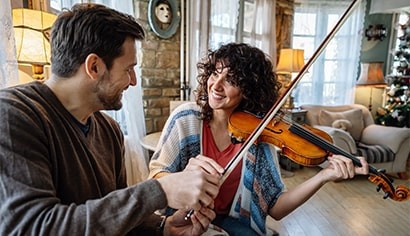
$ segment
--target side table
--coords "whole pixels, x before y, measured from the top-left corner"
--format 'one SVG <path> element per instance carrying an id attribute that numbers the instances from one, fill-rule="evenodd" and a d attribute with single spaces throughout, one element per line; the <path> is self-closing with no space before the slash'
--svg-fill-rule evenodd
<path id="1" fill-rule="evenodd" d="M 162 132 L 157 132 L 146 135 L 142 138 L 140 142 L 143 147 L 149 151 L 155 151 L 157 145 Z"/>
<path id="2" fill-rule="evenodd" d="M 291 120 L 292 120 L 297 123 L 301 124 L 305 123 L 307 110 L 303 110 L 298 108 L 293 108 L 295 109 L 287 109 L 283 110 L 286 119 Z M 279 161 L 280 165 L 281 163 L 282 168 L 288 171 L 292 171 L 294 169 L 300 169 L 302 166 L 294 162 L 285 156 L 280 154 Z"/>
<path id="3" fill-rule="evenodd" d="M 305 123 L 307 110 L 303 110 L 298 108 L 293 108 L 295 109 L 289 109 L 284 110 L 285 117 L 294 121 L 300 124 L 301 124 Z"/>

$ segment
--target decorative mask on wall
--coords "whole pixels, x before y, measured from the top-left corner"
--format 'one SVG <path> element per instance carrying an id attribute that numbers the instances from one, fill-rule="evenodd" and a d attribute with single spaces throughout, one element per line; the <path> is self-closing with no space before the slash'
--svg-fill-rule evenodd
<path id="1" fill-rule="evenodd" d="M 159 22 L 163 23 L 164 24 L 168 24 L 171 22 L 172 16 L 171 10 L 169 5 L 165 3 L 159 3 L 155 8 L 155 14 Z"/>
<path id="2" fill-rule="evenodd" d="M 165 39 L 172 37 L 176 32 L 179 26 L 180 21 L 181 17 L 180 15 L 179 8 L 177 0 L 149 0 L 148 7 L 148 21 L 151 28 L 154 33 L 159 37 Z"/>

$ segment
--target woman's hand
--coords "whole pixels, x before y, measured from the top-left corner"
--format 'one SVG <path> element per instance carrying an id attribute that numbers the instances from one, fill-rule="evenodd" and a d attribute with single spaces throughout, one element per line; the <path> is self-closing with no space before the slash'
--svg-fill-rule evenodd
<path id="1" fill-rule="evenodd" d="M 367 175 L 369 172 L 369 164 L 365 161 L 364 157 L 356 157 L 359 159 L 362 166 L 361 167 L 355 166 L 352 160 L 344 156 L 340 155 L 328 156 L 329 166 L 321 171 L 323 177 L 325 182 L 332 181 L 336 181 L 344 179 L 348 179 L 352 178 L 357 174 Z"/>
<path id="2" fill-rule="evenodd" d="M 184 171 L 201 170 L 202 170 L 209 174 L 217 176 L 221 176 L 223 174 L 224 170 L 216 161 L 212 159 L 205 156 L 199 155 L 195 158 L 190 158 L 188 163 L 184 170 Z"/>

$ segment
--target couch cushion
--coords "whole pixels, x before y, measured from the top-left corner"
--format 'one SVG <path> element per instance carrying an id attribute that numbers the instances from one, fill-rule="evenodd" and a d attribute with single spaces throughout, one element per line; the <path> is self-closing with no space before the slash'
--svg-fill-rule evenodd
<path id="1" fill-rule="evenodd" d="M 354 109 L 341 112 L 333 112 L 325 110 L 321 110 L 319 114 L 319 124 L 321 125 L 328 126 L 332 126 L 332 125 L 335 120 L 339 120 L 342 119 L 350 121 L 351 125 L 351 127 L 347 128 L 347 130 L 356 141 L 360 140 L 362 130 L 364 129 L 363 116 L 361 109 L 357 108 Z"/>

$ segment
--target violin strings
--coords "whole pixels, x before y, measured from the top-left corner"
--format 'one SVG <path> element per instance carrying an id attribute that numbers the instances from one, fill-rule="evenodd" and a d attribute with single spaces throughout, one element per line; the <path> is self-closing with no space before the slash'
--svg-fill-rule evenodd
<path id="1" fill-rule="evenodd" d="M 315 136 L 317 135 L 312 134 L 300 125 L 296 124 L 293 124 L 296 132 L 295 133 L 302 136 L 303 137 L 307 138 L 309 141 L 312 140 L 312 142 L 316 143 L 320 143 L 320 146 L 325 149 L 331 151 L 332 153 L 345 155 L 349 155 L 348 153 L 343 150 L 340 150 L 336 148 L 336 147 L 332 145 L 327 141 L 322 138 Z"/>
<path id="2" fill-rule="evenodd" d="M 290 126 L 289 130 L 294 133 L 301 136 L 314 143 L 326 150 L 328 150 L 335 154 L 340 154 L 345 156 L 349 158 L 353 161 L 355 165 L 360 166 L 361 166 L 360 160 L 351 154 L 336 146 L 332 144 L 326 140 L 311 133 L 300 125 L 295 123 L 294 123 Z M 378 175 L 380 174 L 378 170 L 371 166 L 369 166 L 369 171 L 374 174 Z"/>
<path id="3" fill-rule="evenodd" d="M 317 134 L 312 133 L 301 125 L 293 122 L 288 122 L 291 123 L 289 130 L 294 133 L 318 145 L 318 146 L 335 154 L 340 154 L 345 156 L 351 159 L 356 165 L 361 166 L 360 160 L 351 154 L 336 146 L 321 137 L 316 135 Z M 395 192 L 396 192 L 395 188 L 393 185 L 393 180 L 389 178 L 383 174 L 385 172 L 380 171 L 373 167 L 374 166 L 369 165 L 369 172 L 373 174 L 379 178 L 385 184 L 379 184 L 378 187 L 379 189 L 383 187 L 383 190 L 386 194 L 384 198 L 396 196 Z M 375 182 L 371 180 L 371 182 L 377 183 Z"/>
<path id="4" fill-rule="evenodd" d="M 330 151 L 335 154 L 340 154 L 348 157 L 352 159 L 357 165 L 361 165 L 359 160 L 355 157 L 343 150 L 335 146 L 331 143 L 324 139 L 314 134 L 307 130 L 301 125 L 293 121 L 286 117 L 282 114 L 280 114 L 281 119 L 285 121 L 290 124 L 290 126 L 289 130 L 294 133 L 304 138 L 313 143 L 316 143 L 321 147 L 326 150 Z M 293 125 L 294 129 L 291 129 Z"/>

